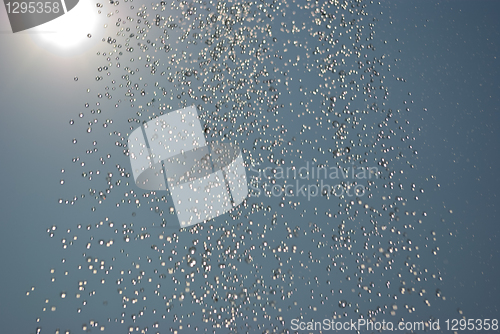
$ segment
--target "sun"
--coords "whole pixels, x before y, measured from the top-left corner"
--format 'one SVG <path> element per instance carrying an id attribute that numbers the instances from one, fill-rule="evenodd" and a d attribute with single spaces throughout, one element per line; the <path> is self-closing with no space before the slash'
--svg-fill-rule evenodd
<path id="1" fill-rule="evenodd" d="M 43 45 L 57 52 L 63 52 L 72 53 L 83 50 L 88 48 L 96 38 L 92 36 L 98 26 L 99 16 L 91 1 L 85 0 L 80 0 L 76 6 L 65 14 L 51 21 L 33 28 L 34 33 L 33 36 L 39 40 Z"/>

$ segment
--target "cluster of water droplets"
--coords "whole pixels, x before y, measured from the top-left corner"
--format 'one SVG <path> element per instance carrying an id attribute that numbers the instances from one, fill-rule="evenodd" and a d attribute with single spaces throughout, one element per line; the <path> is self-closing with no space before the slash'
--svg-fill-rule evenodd
<path id="1" fill-rule="evenodd" d="M 63 287 L 57 300 L 47 300 L 42 310 L 58 312 L 69 298 L 81 305 L 71 311 L 82 326 L 70 332 L 122 328 L 129 332 L 281 332 L 290 326 L 291 319 L 344 319 L 394 317 L 394 322 L 445 298 L 440 290 L 429 291 L 442 277 L 429 258 L 439 250 L 435 233 L 429 232 L 430 216 L 419 210 L 418 199 L 424 195 L 423 186 L 414 183 L 410 174 L 418 161 L 414 140 L 418 133 L 406 116 L 413 111 L 410 92 L 407 101 L 391 101 L 389 87 L 405 79 L 391 75 L 391 60 L 375 38 L 378 4 L 367 1 L 165 1 L 150 3 L 112 0 L 97 6 L 99 12 L 108 16 L 110 22 L 97 55 L 99 65 L 92 74 L 96 82 L 84 92 L 89 99 L 68 122 L 74 129 L 74 155 L 69 166 L 62 169 L 60 205 L 74 211 L 76 218 L 65 226 L 49 226 L 46 233 L 60 242 L 64 253 L 60 271 L 53 269 L 53 283 Z M 196 105 L 207 140 L 236 140 L 242 149 L 250 183 L 254 185 L 251 196 L 226 216 L 180 230 L 169 192 L 144 191 L 135 186 L 130 168 L 127 144 L 128 134 L 145 122 L 191 104 Z M 364 194 L 343 195 L 326 191 L 312 198 L 286 195 L 276 196 L 265 190 L 281 181 L 265 170 L 306 167 L 334 167 L 349 174 L 350 168 L 376 167 L 376 176 L 362 180 L 340 180 L 344 191 L 361 184 Z"/>

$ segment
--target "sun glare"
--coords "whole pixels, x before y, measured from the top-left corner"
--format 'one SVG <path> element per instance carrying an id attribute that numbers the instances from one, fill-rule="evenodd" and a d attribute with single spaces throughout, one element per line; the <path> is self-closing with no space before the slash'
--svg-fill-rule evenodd
<path id="1" fill-rule="evenodd" d="M 91 41 L 89 37 L 92 37 L 92 33 L 97 29 L 98 17 L 97 11 L 92 5 L 92 1 L 80 0 L 76 6 L 65 14 L 53 20 L 35 28 L 37 38 L 39 38 L 43 44 L 51 48 L 55 47 L 60 51 L 75 51 L 89 45 Z"/>

